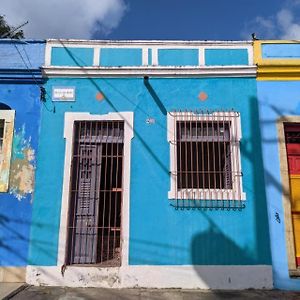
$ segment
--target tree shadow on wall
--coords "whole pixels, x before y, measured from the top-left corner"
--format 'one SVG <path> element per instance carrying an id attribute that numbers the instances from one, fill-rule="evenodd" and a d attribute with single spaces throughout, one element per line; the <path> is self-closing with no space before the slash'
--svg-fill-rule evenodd
<path id="1" fill-rule="evenodd" d="M 30 247 L 29 242 L 41 252 L 50 257 L 52 256 L 47 249 L 47 244 L 51 244 L 51 242 L 47 242 L 40 240 L 30 240 L 28 236 L 24 232 L 20 233 L 18 230 L 18 226 L 24 226 L 28 227 L 33 225 L 38 227 L 45 226 L 49 227 L 53 226 L 49 223 L 40 223 L 32 222 L 29 220 L 22 220 L 11 217 L 4 214 L 0 212 L 0 231 L 1 235 L 0 246 L 0 267 L 6 267 L 6 272 L 10 274 L 9 278 L 10 277 L 14 278 L 18 282 L 23 282 L 24 278 L 18 273 L 16 269 L 20 268 L 24 268 L 32 263 L 28 259 L 28 255 L 29 247 L 25 253 L 24 248 L 19 248 L 26 244 Z M 19 264 L 15 265 L 13 260 L 18 258 Z M 10 254 L 10 258 L 8 261 L 6 252 Z M 1 279 L 5 282 L 5 280 Z"/>
<path id="2" fill-rule="evenodd" d="M 232 240 L 226 236 L 214 222 L 204 213 L 203 213 L 209 224 L 208 228 L 204 231 L 195 235 L 192 240 L 191 245 L 191 252 L 193 265 L 233 265 L 233 261 L 235 265 L 252 265 L 254 261 L 250 254 L 248 250 L 240 247 Z"/>
<path id="3" fill-rule="evenodd" d="M 266 201 L 263 179 L 261 174 L 264 173 L 263 166 L 261 144 L 261 139 L 259 125 L 259 115 L 257 102 L 257 98 L 254 97 L 248 100 L 249 117 L 251 130 L 251 134 L 248 139 L 242 140 L 241 149 L 241 156 L 244 160 L 248 160 L 251 164 L 249 171 L 254 177 L 253 183 L 246 189 L 253 194 L 253 202 L 249 208 L 246 200 L 246 210 L 252 209 L 251 219 L 255 222 L 253 227 L 248 226 L 249 230 L 253 230 L 254 240 L 253 239 L 254 254 L 249 252 L 252 247 L 247 248 L 242 248 L 229 238 L 231 235 L 229 231 L 228 235 L 217 226 L 208 215 L 204 212 L 209 225 L 206 230 L 195 235 L 192 239 L 190 246 L 190 250 L 192 258 L 192 262 L 199 277 L 211 288 L 217 288 L 214 286 L 213 273 L 210 274 L 201 272 L 199 266 L 207 265 L 229 267 L 233 265 L 249 265 L 266 264 L 271 264 L 270 255 L 270 247 L 269 243 Z M 144 147 L 151 155 L 166 174 L 169 174 L 169 171 L 159 157 L 157 157 L 151 148 L 139 133 L 135 131 L 135 138 L 139 139 Z M 87 78 L 93 85 L 97 91 L 102 93 L 112 110 L 118 113 L 118 109 L 110 99 L 105 95 L 97 82 L 92 78 Z M 146 87 L 160 109 L 161 113 L 165 114 L 166 112 L 155 92 L 152 87 L 145 83 Z M 281 185 L 272 174 L 268 174 L 274 179 L 271 184 L 280 189 Z M 63 45 L 78 67 L 80 67 L 80 64 L 68 49 Z M 248 102 L 245 101 L 245 107 Z M 236 211 L 237 214 L 242 212 Z M 227 217 L 230 218 L 230 213 Z"/>

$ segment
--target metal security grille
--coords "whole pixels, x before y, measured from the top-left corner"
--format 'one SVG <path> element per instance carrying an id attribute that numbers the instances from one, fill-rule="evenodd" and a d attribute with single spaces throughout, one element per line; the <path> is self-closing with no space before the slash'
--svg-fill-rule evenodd
<path id="1" fill-rule="evenodd" d="M 300 142 L 300 137 L 299 124 L 297 123 L 285 123 L 285 127 L 284 125 L 285 131 L 285 135 L 286 143 L 289 144 L 299 144 Z"/>
<path id="2" fill-rule="evenodd" d="M 98 264 L 102 266 L 119 266 L 121 263 L 121 210 L 122 188 L 123 145 L 124 139 L 124 123 L 121 121 L 77 121 L 74 125 L 74 136 L 71 181 L 70 209 L 69 211 L 67 264 Z"/>
<path id="3" fill-rule="evenodd" d="M 4 128 L 5 120 L 1 119 L 0 119 L 0 154 L 2 151 L 3 144 L 4 134 Z"/>
<path id="4" fill-rule="evenodd" d="M 170 113 L 174 121 L 174 138 L 171 142 L 173 146 L 176 167 L 172 172 L 175 179 L 175 193 L 176 207 L 187 208 L 229 208 L 243 208 L 244 204 L 242 200 L 241 179 L 242 173 L 240 168 L 238 123 L 239 113 L 234 111 L 226 112 L 217 111 L 211 112 L 190 112 L 186 111 L 184 112 L 174 112 Z"/>

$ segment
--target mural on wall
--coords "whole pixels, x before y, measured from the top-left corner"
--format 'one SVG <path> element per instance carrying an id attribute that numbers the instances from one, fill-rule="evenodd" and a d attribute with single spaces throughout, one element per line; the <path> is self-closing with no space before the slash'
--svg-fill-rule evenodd
<path id="1" fill-rule="evenodd" d="M 31 194 L 31 201 L 34 184 L 35 157 L 35 152 L 31 145 L 31 138 L 26 139 L 25 134 L 25 126 L 24 124 L 20 130 L 15 130 L 13 143 L 12 156 L 11 170 L 10 177 L 10 193 L 12 194 L 20 201 L 25 198 L 29 194 Z"/>

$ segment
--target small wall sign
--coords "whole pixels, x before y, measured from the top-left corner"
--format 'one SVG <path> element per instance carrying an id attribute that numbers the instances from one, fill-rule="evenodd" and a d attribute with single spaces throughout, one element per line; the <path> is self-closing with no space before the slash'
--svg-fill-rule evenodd
<path id="1" fill-rule="evenodd" d="M 75 87 L 53 87 L 52 90 L 52 100 L 55 101 L 75 101 Z"/>

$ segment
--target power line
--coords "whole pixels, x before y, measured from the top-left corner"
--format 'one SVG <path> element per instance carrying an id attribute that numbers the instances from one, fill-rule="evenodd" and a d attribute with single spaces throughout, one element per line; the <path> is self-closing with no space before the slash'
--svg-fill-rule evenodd
<path id="1" fill-rule="evenodd" d="M 22 54 L 15 43 L 14 42 L 14 47 L 15 47 L 23 63 L 27 70 L 31 75 L 35 84 L 35 85 L 39 87 L 41 93 L 40 98 L 44 106 L 47 111 L 55 113 L 56 109 L 54 103 L 52 102 L 53 109 L 49 109 L 46 104 L 46 95 L 50 101 L 51 99 L 51 97 L 50 97 L 45 89 L 42 84 L 38 82 L 34 74 L 30 68 L 28 66 Z M 29 64 L 33 70 L 33 67 L 30 60 L 24 45 L 22 45 L 23 49 L 24 52 Z"/>
<path id="2" fill-rule="evenodd" d="M 15 28 L 13 28 L 8 32 L 4 34 L 1 36 L 0 35 L 1 40 L 3 38 L 10 37 L 12 33 L 13 33 L 23 27 L 29 23 L 28 21 L 25 22 Z"/>

